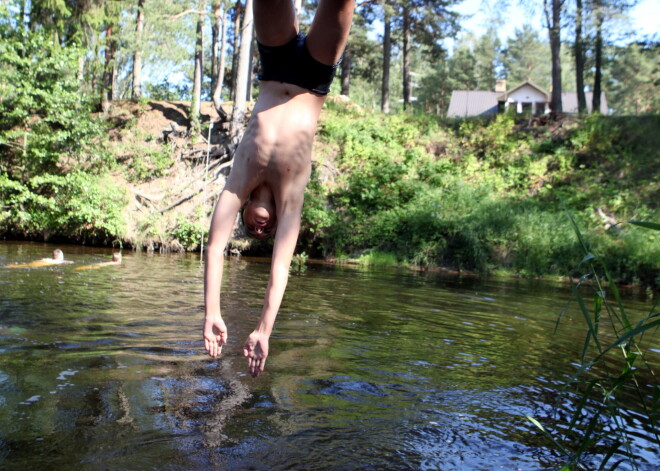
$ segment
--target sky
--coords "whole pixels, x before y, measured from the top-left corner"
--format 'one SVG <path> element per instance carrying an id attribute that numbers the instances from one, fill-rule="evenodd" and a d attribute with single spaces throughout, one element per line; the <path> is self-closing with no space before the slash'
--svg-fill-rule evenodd
<path id="1" fill-rule="evenodd" d="M 534 12 L 522 7 L 520 0 L 465 0 L 455 7 L 455 11 L 464 15 L 472 15 L 469 19 L 463 20 L 462 25 L 464 30 L 474 32 L 478 37 L 484 32 L 493 16 L 492 12 L 497 8 L 505 12 L 510 19 L 500 33 L 500 39 L 505 40 L 512 35 L 516 29 L 520 28 L 527 22 L 536 29 L 543 30 L 544 24 L 541 8 L 542 0 L 534 0 L 540 6 Z M 629 12 L 630 22 L 630 31 L 636 32 L 639 37 L 660 34 L 660 0 L 639 0 L 639 4 Z"/>

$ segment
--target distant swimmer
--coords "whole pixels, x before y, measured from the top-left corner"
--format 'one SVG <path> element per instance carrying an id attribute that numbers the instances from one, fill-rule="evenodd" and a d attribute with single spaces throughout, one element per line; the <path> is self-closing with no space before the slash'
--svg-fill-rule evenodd
<path id="1" fill-rule="evenodd" d="M 73 263 L 72 261 L 68 261 L 64 260 L 64 255 L 61 249 L 55 249 L 52 254 L 52 258 L 42 259 L 41 261 L 51 264 L 68 264 Z"/>
<path id="2" fill-rule="evenodd" d="M 46 258 L 27 263 L 21 264 L 7 265 L 6 268 L 14 268 L 37 267 L 41 267 L 62 264 L 70 264 L 74 262 L 65 260 L 64 259 L 64 255 L 61 249 L 55 249 L 52 254 L 52 258 Z"/>
<path id="3" fill-rule="evenodd" d="M 118 253 L 113 253 L 112 261 L 108 262 L 103 262 L 96 264 L 92 265 L 88 265 L 75 268 L 75 270 L 81 270 L 98 269 L 102 267 L 108 266 L 119 265 L 122 263 L 122 257 L 121 253 L 117 252 Z"/>

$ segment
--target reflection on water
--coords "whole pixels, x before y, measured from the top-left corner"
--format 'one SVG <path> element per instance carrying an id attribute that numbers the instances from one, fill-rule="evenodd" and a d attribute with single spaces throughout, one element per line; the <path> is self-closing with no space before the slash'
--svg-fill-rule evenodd
<path id="1" fill-rule="evenodd" d="M 4 469 L 177 469 L 355 469 L 530 470 L 555 469 L 559 459 L 525 418 L 526 413 L 547 421 L 567 419 L 554 409 L 555 398 L 582 347 L 581 321 L 566 319 L 553 336 L 554 322 L 570 293 L 564 286 L 546 283 L 462 279 L 384 270 L 367 271 L 311 265 L 303 275 L 292 275 L 271 342 L 271 354 L 264 374 L 255 380 L 248 375 L 240 346 L 259 316 L 269 265 L 262 261 L 232 260 L 227 261 L 222 311 L 231 333 L 221 359 L 212 360 L 204 355 L 201 340 L 202 267 L 198 255 L 155 255 L 125 252 L 123 265 L 76 271 L 74 267 L 109 261 L 112 252 L 94 248 L 64 247 L 65 256 L 75 264 L 0 270 L 0 466 Z M 0 266 L 43 258 L 54 248 L 44 244 L 1 243 Z M 631 432 L 643 453 L 641 470 L 655 469 L 659 451 L 633 411 L 628 417 Z M 646 313 L 645 300 L 625 299 L 632 312 Z"/>

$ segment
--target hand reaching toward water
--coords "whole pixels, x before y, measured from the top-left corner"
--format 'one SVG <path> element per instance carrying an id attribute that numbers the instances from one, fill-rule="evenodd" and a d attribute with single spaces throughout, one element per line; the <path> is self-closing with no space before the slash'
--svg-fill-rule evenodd
<path id="1" fill-rule="evenodd" d="M 203 335 L 206 350 L 212 358 L 216 358 L 221 353 L 222 347 L 227 341 L 227 328 L 222 318 L 219 314 L 218 316 L 206 317 L 204 326 Z"/>
<path id="2" fill-rule="evenodd" d="M 248 358 L 248 370 L 253 377 L 257 377 L 264 370 L 266 359 L 268 355 L 269 337 L 267 334 L 254 331 L 244 343 L 243 352 L 244 356 Z"/>

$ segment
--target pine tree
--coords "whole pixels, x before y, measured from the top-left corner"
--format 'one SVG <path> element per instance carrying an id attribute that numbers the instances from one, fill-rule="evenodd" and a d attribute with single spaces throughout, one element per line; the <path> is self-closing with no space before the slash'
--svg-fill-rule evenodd
<path id="1" fill-rule="evenodd" d="M 542 41 L 536 31 L 530 25 L 526 25 L 516 30 L 513 37 L 508 39 L 506 47 L 502 54 L 502 64 L 505 77 L 510 85 L 514 86 L 525 81 L 530 81 L 543 88 L 548 90 L 551 83 L 551 62 L 550 51 L 547 43 Z"/>

